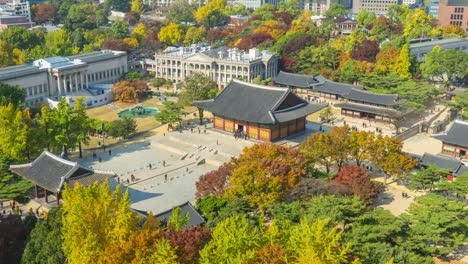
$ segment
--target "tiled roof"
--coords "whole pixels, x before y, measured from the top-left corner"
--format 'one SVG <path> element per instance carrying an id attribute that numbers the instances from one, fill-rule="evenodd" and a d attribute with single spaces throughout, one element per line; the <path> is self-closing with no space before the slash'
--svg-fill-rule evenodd
<path id="1" fill-rule="evenodd" d="M 464 147 L 468 147 L 468 122 L 461 121 L 457 120 L 455 120 L 445 133 L 431 135 L 433 137 L 442 141 L 442 142 L 450 144 Z"/>
<path id="2" fill-rule="evenodd" d="M 206 223 L 204 219 L 193 206 L 190 202 L 186 202 L 186 203 L 174 207 L 166 211 L 156 215 L 156 216 L 162 223 L 167 224 L 168 221 L 172 215 L 174 209 L 176 208 L 180 208 L 180 214 L 183 218 L 186 214 L 188 214 L 190 219 L 186 226 L 183 227 L 190 227 L 203 224 Z"/>
<path id="3" fill-rule="evenodd" d="M 11 165 L 10 170 L 17 174 L 50 191 L 57 192 L 61 191 L 65 182 L 72 186 L 73 186 L 76 181 L 85 186 L 90 185 L 97 181 L 101 182 L 116 175 L 111 172 L 94 171 L 90 169 L 82 167 L 78 163 L 63 159 L 45 150 L 38 158 L 31 163 L 19 165 Z"/>
<path id="4" fill-rule="evenodd" d="M 459 169 L 463 164 L 460 160 L 453 158 L 448 157 L 439 155 L 433 155 L 428 153 L 424 153 L 420 160 L 420 164 L 426 166 L 431 165 L 435 165 L 441 168 L 449 170 L 452 172 L 457 172 Z"/>
<path id="5" fill-rule="evenodd" d="M 313 90 L 326 93 L 339 95 L 343 97 L 347 96 L 351 91 L 353 89 L 363 90 L 362 86 L 358 86 L 349 84 L 335 82 L 328 80 L 326 80 L 322 85 L 318 85 L 313 87 Z"/>
<path id="6" fill-rule="evenodd" d="M 345 97 L 349 100 L 362 102 L 375 104 L 379 105 L 392 106 L 398 105 L 404 102 L 404 100 L 399 100 L 398 95 L 394 94 L 378 94 L 361 90 L 355 89 L 351 89 L 350 91 Z"/>
<path id="7" fill-rule="evenodd" d="M 217 115 L 236 120 L 262 124 L 275 124 L 278 122 L 283 122 L 293 120 L 300 117 L 306 116 L 323 108 L 325 106 L 316 104 L 311 105 L 293 93 L 287 88 L 281 88 L 258 85 L 242 82 L 234 79 L 218 96 L 211 100 L 199 101 L 195 101 L 193 104 Z"/>
<path id="8" fill-rule="evenodd" d="M 391 117 L 395 117 L 401 114 L 401 111 L 392 108 L 388 108 L 376 106 L 372 106 L 364 104 L 348 102 L 343 102 L 345 103 L 341 103 L 334 105 L 337 107 L 362 112 L 364 112 L 376 114 L 383 116 Z"/>
<path id="9" fill-rule="evenodd" d="M 284 85 L 292 87 L 305 88 L 309 88 L 314 84 L 318 84 L 319 82 L 314 76 L 310 75 L 295 74 L 286 72 L 280 71 L 276 77 L 274 78 L 274 82 L 281 85 Z"/>

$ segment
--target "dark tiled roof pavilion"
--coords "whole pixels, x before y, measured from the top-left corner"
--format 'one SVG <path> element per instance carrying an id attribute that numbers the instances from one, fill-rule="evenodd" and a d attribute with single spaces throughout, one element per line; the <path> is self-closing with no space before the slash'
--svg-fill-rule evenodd
<path id="1" fill-rule="evenodd" d="M 432 137 L 441 140 L 442 142 L 463 147 L 468 147 L 468 122 L 461 121 L 459 120 L 455 120 L 446 132 L 432 135 Z"/>
<path id="2" fill-rule="evenodd" d="M 194 105 L 218 115 L 236 120 L 268 125 L 274 125 L 281 122 L 285 122 L 301 118 L 325 108 L 327 104 L 310 104 L 287 88 L 272 87 L 252 84 L 236 80 L 233 80 L 218 96 L 211 100 L 199 101 L 195 101 Z"/>

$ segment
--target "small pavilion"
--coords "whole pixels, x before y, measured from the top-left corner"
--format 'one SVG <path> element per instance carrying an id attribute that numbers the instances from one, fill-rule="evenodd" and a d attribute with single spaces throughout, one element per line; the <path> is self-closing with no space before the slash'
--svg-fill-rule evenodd
<path id="1" fill-rule="evenodd" d="M 98 171 L 83 167 L 76 162 L 69 161 L 53 154 L 45 150 L 40 156 L 30 163 L 10 166 L 10 171 L 29 180 L 35 184 L 35 199 L 39 199 L 41 192 L 47 205 L 49 202 L 49 195 L 52 194 L 56 196 L 56 204 L 58 205 L 60 200 L 60 196 L 66 182 L 72 189 L 76 182 L 84 186 L 89 186 L 96 182 L 101 183 L 115 176 L 115 173 L 107 171 Z"/>
<path id="2" fill-rule="evenodd" d="M 241 134 L 253 139 L 271 142 L 305 131 L 306 117 L 311 114 L 321 110 L 327 106 L 327 104 L 313 104 L 309 103 L 294 93 L 288 88 L 272 87 L 243 82 L 238 80 L 232 80 L 226 88 L 217 96 L 213 100 L 195 101 L 194 105 L 212 113 L 214 117 L 214 128 L 228 132 Z"/>

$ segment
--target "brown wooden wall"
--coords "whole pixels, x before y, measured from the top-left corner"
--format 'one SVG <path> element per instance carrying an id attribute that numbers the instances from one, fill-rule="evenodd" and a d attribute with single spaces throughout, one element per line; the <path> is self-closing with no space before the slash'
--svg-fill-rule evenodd
<path id="1" fill-rule="evenodd" d="M 282 123 L 278 125 L 274 126 L 265 126 L 232 120 L 217 116 L 214 116 L 214 127 L 217 129 L 228 132 L 236 132 L 238 125 L 244 126 L 244 132 L 251 138 L 264 141 L 274 141 L 283 138 L 287 137 L 296 133 L 301 132 L 305 130 L 305 117 L 294 120 L 286 123 Z"/>

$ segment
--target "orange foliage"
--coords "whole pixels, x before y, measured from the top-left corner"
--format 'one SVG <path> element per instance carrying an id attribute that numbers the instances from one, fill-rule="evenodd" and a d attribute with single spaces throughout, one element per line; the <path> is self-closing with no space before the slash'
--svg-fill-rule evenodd
<path id="1" fill-rule="evenodd" d="M 133 82 L 127 81 L 123 81 L 115 83 L 112 88 L 113 95 L 115 100 L 125 102 L 134 102 L 138 99 L 144 98 L 147 96 L 149 89 L 145 81 L 138 80 Z"/>
<path id="2" fill-rule="evenodd" d="M 343 166 L 337 174 L 332 180 L 332 182 L 345 185 L 349 187 L 353 194 L 359 196 L 361 199 L 371 205 L 373 199 L 378 195 L 381 190 L 379 186 L 375 184 L 371 181 L 371 177 L 368 172 L 364 169 L 360 167 L 353 165 L 348 164 Z"/>
<path id="3" fill-rule="evenodd" d="M 254 262 L 254 263 L 263 264 L 286 264 L 285 260 L 285 252 L 284 248 L 280 245 L 272 244 L 274 245 L 268 244 L 257 250 L 256 254 L 256 258 Z"/>
<path id="4" fill-rule="evenodd" d="M 270 20 L 268 21 L 267 21 L 256 29 L 255 29 L 254 33 L 261 33 L 263 32 L 268 34 L 272 36 L 274 40 L 277 40 L 286 33 L 287 27 L 286 25 L 276 20 Z"/>

